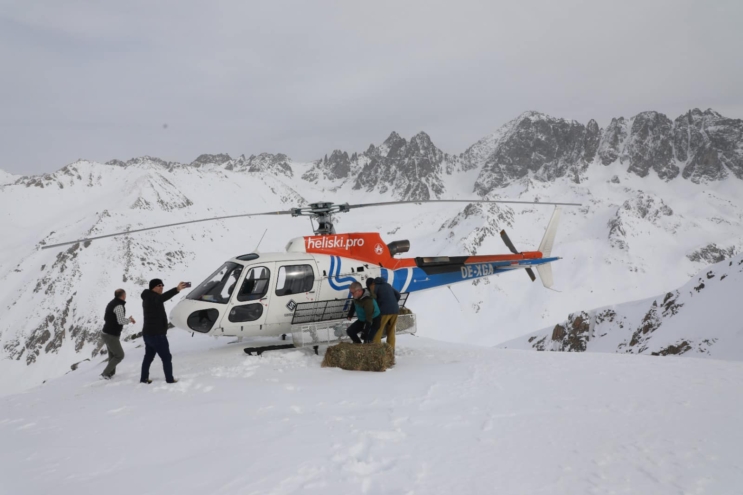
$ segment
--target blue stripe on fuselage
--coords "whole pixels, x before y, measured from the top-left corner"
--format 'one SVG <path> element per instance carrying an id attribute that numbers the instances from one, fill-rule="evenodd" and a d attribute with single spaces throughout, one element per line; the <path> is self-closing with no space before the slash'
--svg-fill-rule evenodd
<path id="1" fill-rule="evenodd" d="M 511 261 L 479 263 L 474 263 L 465 265 L 455 272 L 432 274 L 427 274 L 420 268 L 412 267 L 412 279 L 405 292 L 414 292 L 494 275 L 517 269 L 549 263 L 560 259 L 555 257 L 549 258 L 519 260 L 518 264 L 513 265 Z M 402 268 L 394 271 L 394 278 L 392 286 L 401 293 L 406 281 L 408 268 Z M 389 270 L 383 269 L 381 275 L 385 280 L 389 280 Z"/>

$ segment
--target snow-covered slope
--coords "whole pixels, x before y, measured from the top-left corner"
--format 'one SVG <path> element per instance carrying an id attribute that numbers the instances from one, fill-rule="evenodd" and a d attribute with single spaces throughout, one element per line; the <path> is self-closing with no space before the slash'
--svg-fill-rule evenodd
<path id="1" fill-rule="evenodd" d="M 104 365 L 100 358 L 82 364 L 78 370 L 25 393 L 0 399 L 0 493 L 18 495 L 46 493 L 105 493 L 115 495 L 144 493 L 211 494 L 476 494 L 550 494 L 615 493 L 659 495 L 686 493 L 733 494 L 743 485 L 743 430 L 738 428 L 743 378 L 742 363 L 639 356 L 520 352 L 450 344 L 409 336 L 399 338 L 397 365 L 384 373 L 360 373 L 320 367 L 321 358 L 308 350 L 277 351 L 251 357 L 219 340 L 193 338 L 177 332 L 170 338 L 178 384 L 166 385 L 156 362 L 151 386 L 138 384 L 141 349 L 131 349 L 111 383 L 97 378 Z"/>
<path id="2" fill-rule="evenodd" d="M 679 355 L 737 360 L 743 360 L 743 313 L 740 308 L 743 285 L 743 254 L 704 269 L 680 288 L 657 297 L 589 310 L 571 313 L 564 322 L 500 345 L 501 348 L 530 349 L 546 351 L 629 353 L 659 355 Z"/>
<path id="3" fill-rule="evenodd" d="M 529 112 L 458 155 L 444 154 L 423 133 L 406 140 L 394 133 L 384 143 L 357 155 L 339 152 L 312 163 L 295 162 L 281 153 L 233 157 L 224 154 L 202 155 L 189 165 L 145 157 L 105 164 L 79 161 L 48 175 L 20 178 L 12 185 L 0 186 L 0 309 L 0 393 L 22 389 L 66 372 L 72 364 L 95 355 L 101 350 L 97 335 L 102 323 L 102 311 L 116 288 L 124 288 L 130 295 L 128 311 L 141 321 L 138 296 L 150 278 L 161 277 L 169 284 L 188 279 L 197 284 L 227 258 L 253 250 L 264 231 L 268 231 L 260 247 L 263 252 L 283 251 L 288 239 L 311 233 L 307 219 L 260 217 L 199 224 L 105 240 L 61 250 L 37 250 L 43 244 L 185 220 L 245 212 L 271 211 L 323 200 L 353 203 L 418 197 L 471 198 L 477 181 L 494 155 L 518 164 L 525 154 L 543 153 L 546 158 L 538 170 L 512 170 L 514 174 L 487 192 L 491 198 L 580 202 L 581 208 L 565 208 L 553 253 L 564 258 L 553 266 L 558 292 L 548 291 L 521 272 L 412 296 L 409 304 L 418 313 L 420 334 L 441 340 L 495 345 L 561 320 L 567 313 L 655 296 L 681 284 L 706 265 L 743 251 L 743 182 L 732 173 L 714 180 L 667 179 L 651 169 L 644 177 L 629 168 L 634 161 L 587 162 L 586 149 L 593 149 L 595 135 L 591 122 L 582 130 L 576 124 Z M 412 256 L 507 253 L 497 232 L 505 228 L 519 249 L 537 249 L 552 209 L 535 206 L 480 206 L 464 205 L 411 205 L 352 211 L 337 218 L 338 231 L 379 231 L 387 242 L 409 238 Z M 737 121 L 709 116 L 702 127 L 711 143 L 732 157 L 743 144 L 735 140 Z M 563 146 L 583 146 L 563 155 Z"/>
<path id="4" fill-rule="evenodd" d="M 5 171 L 0 169 L 0 186 L 12 183 L 13 182 L 19 178 Z"/>

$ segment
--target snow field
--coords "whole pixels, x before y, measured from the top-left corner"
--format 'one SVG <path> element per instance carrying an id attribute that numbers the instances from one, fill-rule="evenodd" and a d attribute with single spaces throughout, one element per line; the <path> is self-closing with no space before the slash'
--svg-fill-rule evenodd
<path id="1" fill-rule="evenodd" d="M 320 368 L 321 357 L 308 350 L 276 351 L 253 357 L 243 354 L 241 345 L 170 331 L 177 385 L 165 385 L 158 359 L 151 366 L 152 385 L 138 384 L 143 348 L 129 349 L 112 382 L 97 379 L 104 366 L 99 358 L 73 372 L 21 394 L 0 398 L 0 494 L 66 493 L 292 494 L 366 493 L 370 494 L 591 493 L 673 494 L 680 493 L 735 493 L 743 483 L 743 431 L 736 427 L 743 402 L 743 363 L 679 358 L 564 353 L 538 353 L 465 346 L 409 336 L 399 338 L 397 366 L 382 374 Z"/>

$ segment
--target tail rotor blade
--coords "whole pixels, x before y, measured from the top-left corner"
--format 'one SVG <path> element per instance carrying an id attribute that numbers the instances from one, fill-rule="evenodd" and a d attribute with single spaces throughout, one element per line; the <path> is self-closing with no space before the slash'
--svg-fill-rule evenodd
<path id="1" fill-rule="evenodd" d="M 526 268 L 526 272 L 530 278 L 533 283 L 536 279 L 536 277 L 532 269 L 530 268 Z"/>
<path id="2" fill-rule="evenodd" d="M 505 230 L 501 230 L 500 234 L 503 241 L 513 254 L 520 254 L 520 253 L 515 247 L 508 236 Z"/>

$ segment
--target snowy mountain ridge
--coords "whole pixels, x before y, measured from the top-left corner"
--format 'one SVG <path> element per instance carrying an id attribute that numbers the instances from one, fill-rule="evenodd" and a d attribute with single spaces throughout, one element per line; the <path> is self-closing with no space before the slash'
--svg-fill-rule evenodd
<path id="1" fill-rule="evenodd" d="M 449 192 L 446 188 L 447 176 L 460 175 L 473 170 L 479 171 L 470 191 L 482 196 L 497 192 L 508 185 L 529 179 L 548 182 L 565 176 L 578 183 L 589 168 L 614 165 L 617 169 L 644 177 L 652 170 L 657 177 L 670 182 L 678 177 L 699 183 L 721 180 L 731 175 L 743 180 L 743 120 L 726 118 L 713 110 L 692 109 L 672 121 L 662 113 L 651 111 L 642 112 L 631 118 L 614 118 L 604 130 L 592 119 L 585 125 L 573 120 L 565 120 L 534 111 L 525 112 L 459 154 L 448 154 L 437 148 L 425 132 L 418 133 L 408 141 L 394 131 L 380 146 L 371 145 L 363 152 L 335 150 L 310 164 L 294 161 L 283 153 L 270 153 L 232 158 L 227 154 L 201 155 L 188 165 L 148 156 L 133 158 L 127 161 L 111 160 L 106 164 L 123 167 L 140 165 L 169 170 L 187 167 L 221 168 L 246 173 L 264 172 L 292 177 L 296 168 L 302 170 L 301 179 L 328 189 L 338 189 L 352 183 L 352 189 L 384 194 L 389 190 L 395 198 L 406 200 L 442 198 Z M 22 178 L 36 182 L 40 178 Z"/>
<path id="2" fill-rule="evenodd" d="M 741 319 L 740 296 L 743 285 L 743 255 L 738 255 L 703 270 L 681 287 L 657 297 L 572 313 L 561 323 L 502 344 L 497 347 L 513 349 L 531 349 L 541 351 L 590 352 L 648 354 L 656 356 L 679 355 L 735 360 L 740 360 L 743 347 L 743 323 Z"/>

